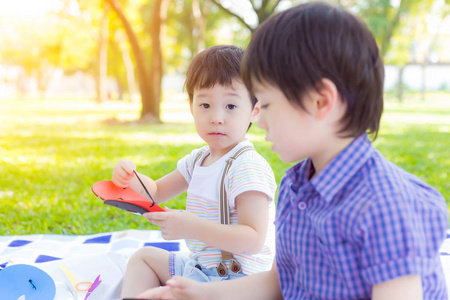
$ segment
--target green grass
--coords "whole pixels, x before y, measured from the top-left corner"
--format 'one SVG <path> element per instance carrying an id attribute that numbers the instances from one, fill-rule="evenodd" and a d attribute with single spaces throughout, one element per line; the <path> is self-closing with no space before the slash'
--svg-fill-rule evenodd
<path id="1" fill-rule="evenodd" d="M 141 217 L 102 204 L 100 200 L 91 193 L 91 185 L 97 181 L 110 179 L 112 168 L 119 159 L 128 158 L 137 164 L 138 170 L 154 178 L 158 178 L 174 169 L 179 159 L 203 143 L 196 133 L 188 112 L 188 104 L 181 100 L 164 103 L 162 108 L 164 124 L 150 125 L 129 124 L 125 125 L 112 124 L 104 120 L 115 118 L 123 121 L 137 119 L 139 105 L 114 102 L 99 105 L 83 100 L 30 100 L 24 101 L 0 99 L 0 235 L 43 233 L 84 234 L 130 229 L 155 229 Z M 418 101 L 407 101 L 400 105 L 388 99 L 380 133 L 375 145 L 387 158 L 408 171 L 415 174 L 436 188 L 449 200 L 450 185 L 448 175 L 450 163 L 450 101 L 445 101 L 446 95 L 440 95 L 435 99 L 428 100 L 425 104 Z M 255 127 L 250 130 L 250 138 L 259 152 L 272 164 L 278 183 L 289 165 L 282 163 L 265 142 L 263 131 Z M 183 208 L 185 195 L 181 195 L 166 204 L 173 208 Z"/>

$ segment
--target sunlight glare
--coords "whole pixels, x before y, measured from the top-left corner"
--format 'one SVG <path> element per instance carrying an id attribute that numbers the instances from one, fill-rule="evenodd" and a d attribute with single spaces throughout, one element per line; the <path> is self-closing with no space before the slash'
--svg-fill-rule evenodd
<path id="1" fill-rule="evenodd" d="M 5 0 L 0 0 L 0 16 L 19 17 L 37 17 L 42 15 L 48 12 L 60 9 L 63 5 L 60 0 L 38 0 L 40 1 L 32 0 L 17 0 L 13 1 Z"/>

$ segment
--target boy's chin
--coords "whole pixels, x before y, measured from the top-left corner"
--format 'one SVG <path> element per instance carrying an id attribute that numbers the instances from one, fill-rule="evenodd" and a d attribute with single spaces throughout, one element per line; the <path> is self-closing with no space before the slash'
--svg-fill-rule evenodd
<path id="1" fill-rule="evenodd" d="M 277 153 L 278 156 L 281 161 L 285 163 L 290 163 L 292 162 L 287 156 L 280 152 L 275 150 L 273 146 L 273 144 L 271 150 L 271 151 Z"/>
<path id="2" fill-rule="evenodd" d="M 302 160 L 305 158 L 300 158 L 299 160 L 298 156 L 292 155 L 293 154 L 284 153 L 281 151 L 277 151 L 276 148 L 275 149 L 273 145 L 272 146 L 271 150 L 277 154 L 280 160 L 285 163 L 294 163 Z"/>

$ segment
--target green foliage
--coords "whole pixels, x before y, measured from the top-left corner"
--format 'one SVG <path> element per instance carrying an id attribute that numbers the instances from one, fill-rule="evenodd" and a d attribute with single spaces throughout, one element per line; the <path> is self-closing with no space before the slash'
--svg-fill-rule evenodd
<path id="1" fill-rule="evenodd" d="M 100 106 L 86 101 L 22 101 L 2 100 L 0 115 L 0 202 L 0 235 L 43 233 L 85 234 L 130 229 L 156 229 L 141 217 L 104 205 L 91 191 L 91 186 L 97 181 L 109 179 L 115 163 L 122 158 L 129 158 L 137 164 L 138 170 L 154 178 L 158 178 L 176 168 L 176 162 L 194 148 L 203 145 L 192 123 L 174 123 L 182 111 L 189 115 L 187 103 L 183 102 L 167 105 L 163 102 L 163 119 L 167 120 L 166 124 L 151 125 L 123 124 L 112 125 L 104 121 L 113 117 L 122 120 L 135 120 L 139 113 L 139 106 L 115 102 L 108 102 Z M 450 188 L 448 173 L 450 162 L 450 142 L 448 138 L 450 105 L 447 101 L 434 101 L 423 103 L 415 100 L 399 105 L 394 98 L 387 103 L 380 134 L 374 145 L 390 160 L 434 186 L 449 200 Z M 248 133 L 257 150 L 272 164 L 278 184 L 289 165 L 281 162 L 264 139 L 264 132 L 255 126 Z M 165 204 L 172 208 L 184 208 L 184 194 Z"/>
<path id="2" fill-rule="evenodd" d="M 426 103 L 422 102 L 420 93 L 405 94 L 405 104 L 400 104 L 396 101 L 395 96 L 389 97 L 382 120 L 381 130 L 378 138 L 375 143 L 376 148 L 380 150 L 386 158 L 409 172 L 414 174 L 430 185 L 438 189 L 450 204 L 450 183 L 449 179 L 450 159 L 450 142 L 448 138 L 450 129 L 450 121 L 448 117 L 450 112 L 450 105 L 445 96 L 434 96 L 438 95 L 449 95 L 444 93 L 428 94 Z"/>
<path id="3" fill-rule="evenodd" d="M 93 38 L 91 25 L 86 22 L 85 18 L 77 18 L 62 14 L 48 13 L 45 17 L 41 18 L 24 20 L 22 19 L 15 19 L 7 20 L 8 25 L 4 32 L 9 34 L 4 34 L 0 28 L 0 41 L 2 45 L 1 51 L 3 54 L 5 63 L 13 65 L 19 65 L 23 67 L 30 76 L 37 72 L 38 81 L 41 73 L 45 73 L 52 69 L 59 67 L 69 71 L 78 70 L 87 70 L 91 59 L 91 56 L 95 54 L 96 42 Z"/>
<path id="4" fill-rule="evenodd" d="M 419 43 L 418 36 L 423 35 L 431 36 L 426 29 L 427 23 L 424 18 L 432 16 L 431 7 L 435 1 L 433 0 L 400 0 L 396 1 L 386 0 L 343 0 L 342 4 L 354 11 L 363 19 L 373 33 L 380 48 L 381 54 L 387 64 L 404 65 L 411 60 L 413 43 Z"/>
<path id="5" fill-rule="evenodd" d="M 162 40 L 163 44 L 164 62 L 167 73 L 178 72 L 184 74 L 190 62 L 197 51 L 198 29 L 193 15 L 192 4 L 192 0 L 179 0 L 170 2 L 165 29 L 165 34 Z M 230 22 L 230 16 L 221 10 L 215 5 L 208 0 L 200 0 L 200 6 L 208 5 L 205 18 L 206 28 L 205 47 L 207 48 L 219 44 L 234 44 L 245 49 L 250 37 L 250 31 L 237 22 Z"/>

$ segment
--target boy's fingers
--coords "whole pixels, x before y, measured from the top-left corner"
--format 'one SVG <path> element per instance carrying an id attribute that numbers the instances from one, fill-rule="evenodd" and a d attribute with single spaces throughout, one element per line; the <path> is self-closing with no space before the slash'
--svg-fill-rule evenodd
<path id="1" fill-rule="evenodd" d="M 161 221 L 165 220 L 167 216 L 166 213 L 162 212 L 149 212 L 142 215 L 149 221 Z"/>
<path id="2" fill-rule="evenodd" d="M 114 176 L 113 174 L 112 180 L 115 185 L 123 188 L 127 187 L 132 177 L 124 173 L 122 174 L 119 173 Z"/>
<path id="3" fill-rule="evenodd" d="M 128 176 L 134 176 L 134 172 L 136 168 L 136 166 L 130 161 L 128 161 L 121 165 L 122 170 L 124 170 Z"/>
<path id="4" fill-rule="evenodd" d="M 185 210 L 176 209 L 172 209 L 166 206 L 165 208 L 164 206 L 164 210 L 167 212 L 185 212 Z"/>
<path id="5" fill-rule="evenodd" d="M 158 288 L 154 288 L 142 293 L 138 295 L 137 299 L 147 299 L 151 298 L 156 299 L 175 299 L 172 294 L 169 288 L 167 287 L 162 287 Z"/>
<path id="6" fill-rule="evenodd" d="M 194 282 L 190 279 L 185 278 L 180 276 L 175 276 L 166 282 L 166 285 L 172 290 L 178 294 L 178 292 L 185 293 L 184 289 L 191 287 Z"/>
<path id="7" fill-rule="evenodd" d="M 114 178 L 113 177 L 112 181 L 114 184 L 115 185 L 119 187 L 124 188 L 127 186 L 123 184 Z"/>
<path id="8" fill-rule="evenodd" d="M 173 277 L 169 280 L 165 284 L 171 288 L 182 288 L 183 284 L 182 278 L 181 278 L 177 276 Z"/>

